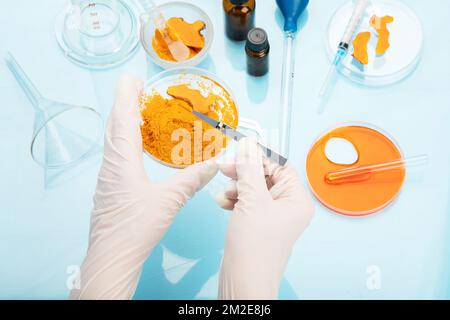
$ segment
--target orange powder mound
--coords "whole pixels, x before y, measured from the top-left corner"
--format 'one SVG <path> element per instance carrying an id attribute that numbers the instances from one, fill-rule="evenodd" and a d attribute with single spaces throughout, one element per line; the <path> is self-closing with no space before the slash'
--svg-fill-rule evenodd
<path id="1" fill-rule="evenodd" d="M 203 49 L 204 43 L 204 36 L 199 32 L 205 28 L 204 22 L 200 21 L 196 21 L 191 24 L 186 22 L 181 18 L 170 18 L 167 22 L 167 29 L 169 36 L 173 39 L 179 39 L 189 48 L 190 52 L 189 59 L 193 58 L 196 55 Z M 157 53 L 160 58 L 169 61 L 175 61 L 171 54 L 169 49 L 162 35 L 160 30 L 156 29 L 152 41 L 153 50 Z"/>
<path id="2" fill-rule="evenodd" d="M 389 30 L 387 28 L 387 24 L 391 23 L 395 20 L 392 16 L 388 16 L 378 17 L 375 15 L 370 18 L 370 25 L 375 29 L 378 34 L 378 39 L 376 49 L 376 55 L 383 55 L 387 51 L 390 46 L 389 40 L 390 34 Z"/>
<path id="3" fill-rule="evenodd" d="M 353 41 L 353 49 L 354 47 L 353 57 L 363 65 L 367 65 L 369 61 L 368 52 L 368 48 L 367 48 L 369 40 L 371 35 L 370 32 L 360 32 L 355 38 Z"/>
<path id="4" fill-rule="evenodd" d="M 141 114 L 142 118 L 141 131 L 144 149 L 156 158 L 170 165 L 178 167 L 183 167 L 215 157 L 220 151 L 226 147 L 229 141 L 227 137 L 192 114 L 192 107 L 187 97 L 173 98 L 166 99 L 157 92 L 153 92 L 152 94 L 141 98 Z M 230 96 L 223 97 L 211 94 L 207 98 L 212 104 L 205 113 L 210 117 L 228 124 L 233 127 L 237 127 L 238 116 L 236 107 Z M 173 87 L 169 87 L 168 92 L 173 91 Z M 187 94 L 190 98 L 190 91 L 186 89 Z"/>
<path id="5" fill-rule="evenodd" d="M 314 194 L 325 206 L 339 213 L 354 216 L 361 216 L 370 214 L 382 209 L 392 202 L 398 194 L 403 184 L 405 176 L 405 170 L 403 166 L 392 170 L 371 174 L 363 179 L 353 179 L 337 184 L 328 183 L 325 178 L 328 173 L 351 167 L 357 167 L 388 162 L 402 158 L 402 154 L 398 148 L 388 137 L 376 130 L 361 126 L 347 126 L 334 129 L 318 139 L 309 152 L 306 163 L 306 170 L 309 183 Z M 331 162 L 325 154 L 325 147 L 328 141 L 333 138 L 345 139 L 353 144 L 358 153 L 358 159 L 356 163 L 351 165 L 344 165 Z"/>
<path id="6" fill-rule="evenodd" d="M 204 38 L 201 32 L 205 27 L 205 23 L 202 21 L 196 21 L 192 23 L 185 22 L 183 18 L 178 18 L 172 17 L 167 21 L 167 25 L 169 29 L 176 33 L 181 40 L 186 46 L 197 49 L 202 49 L 204 46 Z"/>

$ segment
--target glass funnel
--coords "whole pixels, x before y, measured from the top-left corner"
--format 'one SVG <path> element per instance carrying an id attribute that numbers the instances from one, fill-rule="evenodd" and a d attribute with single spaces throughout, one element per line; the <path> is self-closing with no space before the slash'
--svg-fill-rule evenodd
<path id="1" fill-rule="evenodd" d="M 9 52 L 5 57 L 6 63 L 34 107 L 35 115 L 35 120 L 31 145 L 31 154 L 33 159 L 45 169 L 58 168 L 73 165 L 86 158 L 98 149 L 97 144 L 103 132 L 103 122 L 99 113 L 90 107 L 72 105 L 61 102 L 50 100 L 42 96 L 30 80 L 12 55 Z"/>

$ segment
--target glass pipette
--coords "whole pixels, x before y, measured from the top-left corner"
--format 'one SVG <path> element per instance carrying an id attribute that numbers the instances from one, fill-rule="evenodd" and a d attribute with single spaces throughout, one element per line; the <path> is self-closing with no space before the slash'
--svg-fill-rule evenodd
<path id="1" fill-rule="evenodd" d="M 352 15 L 346 28 L 343 36 L 338 46 L 338 49 L 329 69 L 328 73 L 319 94 L 319 98 L 323 98 L 327 93 L 329 89 L 330 85 L 338 70 L 338 68 L 347 54 L 352 40 L 357 29 L 361 21 L 365 14 L 365 12 L 370 3 L 370 0 L 357 0 Z"/>
<path id="2" fill-rule="evenodd" d="M 325 177 L 326 182 L 330 184 L 338 184 L 350 182 L 359 182 L 367 180 L 375 173 L 388 171 L 405 167 L 406 166 L 411 167 L 423 165 L 427 163 L 428 157 L 427 155 L 421 155 L 412 157 L 409 158 L 399 159 L 392 161 L 362 166 L 339 170 L 327 173 Z"/>
<path id="3" fill-rule="evenodd" d="M 295 33 L 286 33 L 284 41 L 284 51 L 281 91 L 281 108 L 280 141 L 280 150 L 287 158 L 289 151 L 291 122 L 293 87 L 294 82 L 295 54 Z"/>
<path id="4" fill-rule="evenodd" d="M 297 31 L 297 21 L 300 16 L 305 10 L 310 0 L 276 0 L 278 6 L 284 18 L 284 52 L 281 91 L 281 108 L 280 135 L 279 151 L 286 157 L 288 157 L 289 151 L 292 104 L 292 99 L 294 78 L 295 56 L 295 35 Z"/>

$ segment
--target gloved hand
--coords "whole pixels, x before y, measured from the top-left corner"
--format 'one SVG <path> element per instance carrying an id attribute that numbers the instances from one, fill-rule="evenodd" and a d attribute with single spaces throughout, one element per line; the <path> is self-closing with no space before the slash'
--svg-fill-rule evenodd
<path id="1" fill-rule="evenodd" d="M 108 121 L 105 138 L 103 163 L 99 174 L 91 221 L 88 252 L 80 271 L 80 289 L 73 289 L 69 298 L 76 299 L 130 299 L 135 291 L 143 264 L 153 248 L 158 244 L 173 220 L 175 215 L 183 205 L 217 173 L 218 168 L 215 162 L 206 162 L 182 170 L 162 183 L 150 183 L 144 170 L 142 140 L 140 129 L 141 121 L 138 104 L 139 95 L 142 88 L 142 82 L 130 77 L 123 77 L 119 82 L 116 101 Z"/>
<path id="2" fill-rule="evenodd" d="M 279 287 L 286 264 L 295 242 L 312 218 L 314 208 L 309 195 L 304 189 L 294 168 L 288 165 L 283 167 L 269 162 L 262 157 L 261 149 L 257 146 L 254 140 L 242 139 L 238 145 L 235 164 L 222 165 L 221 170 L 224 174 L 232 179 L 226 188 L 224 193 L 218 195 L 217 201 L 222 208 L 232 210 L 232 214 L 228 227 L 219 283 L 219 299 L 277 299 Z"/>

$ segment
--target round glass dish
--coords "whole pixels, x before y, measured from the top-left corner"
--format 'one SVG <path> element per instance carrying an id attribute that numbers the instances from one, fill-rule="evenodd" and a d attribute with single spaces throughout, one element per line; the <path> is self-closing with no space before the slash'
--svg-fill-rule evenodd
<path id="1" fill-rule="evenodd" d="M 169 69 L 183 67 L 192 67 L 197 65 L 202 62 L 208 53 L 212 44 L 214 35 L 214 31 L 212 22 L 208 16 L 203 10 L 196 6 L 185 2 L 168 2 L 168 3 L 157 6 L 166 20 L 172 17 L 181 17 L 187 22 L 192 23 L 198 20 L 205 22 L 205 28 L 201 31 L 205 39 L 205 44 L 201 51 L 191 58 L 185 61 L 170 61 L 160 58 L 153 48 L 152 43 L 155 31 L 155 26 L 153 21 L 148 14 L 142 14 L 140 18 L 141 22 L 140 41 L 145 51 L 154 63 L 165 69 Z"/>
<path id="2" fill-rule="evenodd" d="M 371 86 L 379 86 L 388 85 L 400 81 L 412 73 L 415 69 L 419 62 L 423 44 L 423 35 L 421 23 L 415 13 L 408 7 L 399 1 L 393 0 L 373 0 L 367 11 L 355 35 L 363 31 L 371 31 L 371 37 L 368 44 L 369 64 L 362 65 L 354 59 L 351 54 L 353 50 L 350 44 L 349 54 L 345 58 L 339 71 L 351 80 L 360 84 Z M 354 5 L 353 1 L 349 1 L 336 11 L 329 23 L 325 41 L 327 54 L 330 60 L 333 59 L 342 36 L 353 11 Z M 389 41 L 391 46 L 383 56 L 377 57 L 375 51 L 378 38 L 374 29 L 369 25 L 369 21 L 373 14 L 381 17 L 387 15 L 394 16 L 394 21 L 387 26 L 390 32 L 390 37 Z"/>
<path id="3" fill-rule="evenodd" d="M 392 137 L 380 129 L 370 124 L 355 122 L 357 123 L 341 123 L 321 134 L 317 140 L 312 144 L 307 156 L 305 170 L 310 189 L 321 204 L 335 212 L 346 216 L 357 217 L 366 216 L 380 211 L 392 203 L 396 199 L 402 188 L 406 173 L 405 166 L 393 170 L 372 174 L 366 179 L 357 181 L 334 184 L 327 183 L 325 177 L 328 172 L 354 167 L 387 162 L 404 158 L 402 151 Z M 326 143 L 334 138 L 344 139 L 351 143 L 358 153 L 358 160 L 351 165 L 333 163 L 325 153 Z"/>
<path id="4" fill-rule="evenodd" d="M 165 98 L 171 98 L 167 93 L 167 88 L 171 86 L 189 83 L 190 84 L 194 81 L 198 81 L 205 82 L 204 77 L 211 79 L 210 83 L 216 90 L 224 90 L 229 96 L 234 103 L 236 110 L 236 115 L 239 120 L 239 111 L 238 106 L 231 90 L 225 83 L 225 82 L 211 73 L 201 69 L 190 67 L 187 68 L 179 68 L 163 71 L 147 81 L 144 86 L 143 94 L 151 95 L 155 91 Z M 144 148 L 144 152 L 154 160 L 159 163 L 172 168 L 184 168 L 190 165 L 178 165 L 164 161 L 156 157 Z M 215 159 L 222 155 L 229 145 L 229 142 L 226 147 L 222 148 L 212 159 Z"/>
<path id="5" fill-rule="evenodd" d="M 138 35 L 138 12 L 132 1 L 116 0 L 72 0 L 58 16 L 55 25 L 55 32 L 58 44 L 68 59 L 79 66 L 92 69 L 104 69 L 113 67 L 127 60 L 136 50 L 139 42 Z"/>

